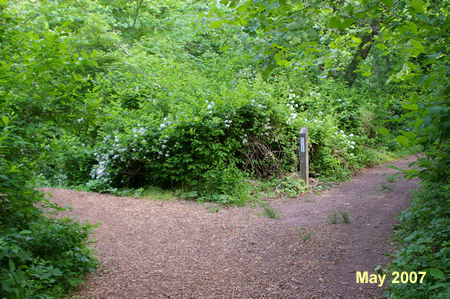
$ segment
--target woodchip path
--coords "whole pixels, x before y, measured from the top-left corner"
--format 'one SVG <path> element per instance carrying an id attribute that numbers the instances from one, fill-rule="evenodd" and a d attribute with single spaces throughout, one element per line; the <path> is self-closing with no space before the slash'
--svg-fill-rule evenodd
<path id="1" fill-rule="evenodd" d="M 53 195 L 52 200 L 64 206 L 69 204 L 74 209 L 66 215 L 75 215 L 78 220 L 101 224 L 95 231 L 95 246 L 101 265 L 98 271 L 90 276 L 85 287 L 71 296 L 78 298 L 372 298 L 382 295 L 385 290 L 374 285 L 356 284 L 355 272 L 364 270 L 372 272 L 377 265 L 388 263 L 386 253 L 392 251 L 391 237 L 397 214 L 407 207 L 411 192 L 418 184 L 418 180 L 406 181 L 402 179 L 389 184 L 385 178 L 396 171 L 382 166 L 363 170 L 350 181 L 336 185 L 320 194 L 301 195 L 295 199 L 282 198 L 271 200 L 270 205 L 282 215 L 278 220 L 264 217 L 260 205 L 233 208 L 222 208 L 216 213 L 208 213 L 209 204 L 183 201 L 157 201 L 59 189 L 43 189 Z M 335 212 L 339 218 L 341 211 L 348 215 L 350 224 L 326 224 Z M 413 158 L 409 157 L 388 164 L 406 168 Z"/>

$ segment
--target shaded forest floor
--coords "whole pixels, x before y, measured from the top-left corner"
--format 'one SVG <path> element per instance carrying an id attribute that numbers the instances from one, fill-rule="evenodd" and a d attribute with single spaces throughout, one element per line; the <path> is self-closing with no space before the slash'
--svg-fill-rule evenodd
<path id="1" fill-rule="evenodd" d="M 374 274 L 374 268 L 389 261 L 385 254 L 393 251 L 391 239 L 397 214 L 408 207 L 411 191 L 419 185 L 417 180 L 407 181 L 398 177 L 394 182 L 387 182 L 387 177 L 396 171 L 382 166 L 363 170 L 350 181 L 338 184 L 321 193 L 301 195 L 294 199 L 279 198 L 270 201 L 270 206 L 279 212 L 281 218 L 273 219 L 265 217 L 259 204 L 236 208 L 222 208 L 216 213 L 207 212 L 211 205 L 185 201 L 157 201 L 59 189 L 43 189 L 53 195 L 51 200 L 64 206 L 69 205 L 74 209 L 65 213 L 69 216 L 75 215 L 78 220 L 101 224 L 95 231 L 95 245 L 101 265 L 98 271 L 90 276 L 85 287 L 72 295 L 77 297 L 112 298 L 340 298 L 371 298 L 381 296 L 386 289 L 374 285 L 356 284 L 355 271 L 367 271 Z M 386 164 L 404 168 L 415 158 L 409 157 Z M 344 223 L 344 215 L 351 223 Z"/>

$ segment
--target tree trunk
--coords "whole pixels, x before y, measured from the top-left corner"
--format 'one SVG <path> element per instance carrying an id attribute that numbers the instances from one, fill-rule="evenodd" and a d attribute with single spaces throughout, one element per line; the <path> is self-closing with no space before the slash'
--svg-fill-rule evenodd
<path id="1" fill-rule="evenodd" d="M 389 54 L 385 56 L 386 66 L 386 72 L 390 72 L 391 68 L 391 66 Z"/>
<path id="2" fill-rule="evenodd" d="M 138 16 L 143 0 L 141 0 L 138 4 L 135 15 L 133 22 L 132 28 L 134 29 L 135 27 Z"/>
<path id="3" fill-rule="evenodd" d="M 361 42 L 359 45 L 357 50 L 348 66 L 346 67 L 344 75 L 344 79 L 350 87 L 351 87 L 356 79 L 357 75 L 355 72 L 360 62 L 365 61 L 372 47 L 374 38 L 378 33 L 379 28 L 378 27 L 378 22 L 371 26 L 371 32 L 366 34 L 361 38 Z"/>

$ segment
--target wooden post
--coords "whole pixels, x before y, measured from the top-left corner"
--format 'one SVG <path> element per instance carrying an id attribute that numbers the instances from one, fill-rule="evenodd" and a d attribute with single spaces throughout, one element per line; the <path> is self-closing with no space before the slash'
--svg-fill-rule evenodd
<path id="1" fill-rule="evenodd" d="M 299 153 L 300 175 L 303 180 L 308 187 L 309 183 L 309 165 L 308 144 L 308 128 L 306 127 L 302 127 L 300 131 L 300 136 Z"/>

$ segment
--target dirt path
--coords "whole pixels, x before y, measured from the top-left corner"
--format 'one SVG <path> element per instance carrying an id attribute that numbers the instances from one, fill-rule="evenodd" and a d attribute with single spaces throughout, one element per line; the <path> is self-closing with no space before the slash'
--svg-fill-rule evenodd
<path id="1" fill-rule="evenodd" d="M 393 183 L 387 183 L 385 174 L 394 174 L 394 170 L 382 166 L 365 170 L 348 182 L 335 186 L 319 195 L 305 195 L 292 200 L 280 199 L 271 201 L 271 206 L 280 212 L 281 219 L 272 219 L 262 216 L 261 207 L 230 208 L 222 209 L 217 213 L 208 213 L 209 205 L 180 201 L 155 201 L 57 189 L 45 189 L 53 194 L 53 201 L 74 207 L 72 213 L 79 219 L 101 224 L 94 234 L 98 241 L 95 246 L 101 263 L 101 270 L 91 276 L 85 288 L 74 295 L 82 297 L 107 298 L 373 298 L 381 295 L 384 291 L 376 286 L 355 284 L 355 271 L 372 271 L 376 266 L 388 262 L 384 254 L 391 250 L 392 226 L 399 211 L 407 208 L 411 190 L 417 186 L 417 181 L 398 180 Z M 327 219 L 335 213 L 341 218 L 341 212 L 347 213 L 351 223 L 327 224 Z M 409 158 L 390 163 L 399 167 L 406 167 L 413 158 Z"/>

